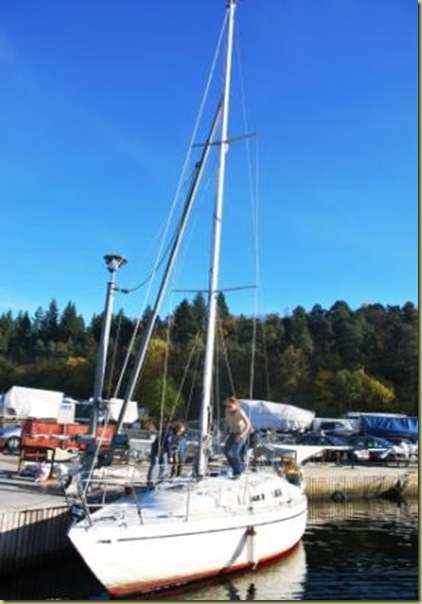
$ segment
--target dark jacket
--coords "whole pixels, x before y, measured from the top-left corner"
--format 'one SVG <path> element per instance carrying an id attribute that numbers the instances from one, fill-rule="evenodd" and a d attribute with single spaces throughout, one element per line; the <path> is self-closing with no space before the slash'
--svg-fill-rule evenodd
<path id="1" fill-rule="evenodd" d="M 164 428 L 162 432 L 158 434 L 152 444 L 151 449 L 151 457 L 158 457 L 161 459 L 166 453 L 168 459 L 172 458 L 172 451 L 173 431 L 169 428 Z"/>

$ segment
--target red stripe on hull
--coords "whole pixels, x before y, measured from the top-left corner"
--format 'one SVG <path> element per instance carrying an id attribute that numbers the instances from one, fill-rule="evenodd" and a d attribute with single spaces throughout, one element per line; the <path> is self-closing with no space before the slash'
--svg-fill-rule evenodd
<path id="1" fill-rule="evenodd" d="M 136 594 L 150 594 L 153 592 L 160 592 L 164 590 L 168 593 L 174 594 L 177 590 L 186 590 L 188 585 L 193 584 L 197 584 L 202 581 L 213 578 L 230 574 L 238 573 L 242 571 L 253 569 L 271 564 L 289 555 L 298 545 L 299 541 L 289 549 L 277 554 L 261 559 L 257 564 L 247 563 L 235 565 L 215 571 L 187 576 L 180 578 L 174 578 L 166 581 L 137 584 L 107 588 L 108 592 L 114 597 L 123 597 Z M 194 589 L 195 585 L 191 585 L 191 589 Z"/>

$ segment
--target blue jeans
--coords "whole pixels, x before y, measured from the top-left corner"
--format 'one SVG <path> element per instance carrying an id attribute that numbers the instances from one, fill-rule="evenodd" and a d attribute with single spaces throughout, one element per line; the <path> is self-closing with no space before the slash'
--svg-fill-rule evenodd
<path id="1" fill-rule="evenodd" d="M 158 480 L 162 480 L 167 477 L 168 469 L 168 458 L 167 453 L 161 453 L 161 456 L 152 455 L 150 459 L 150 465 L 148 470 L 147 479 L 147 483 L 152 483 L 156 473 L 156 467 L 158 464 Z"/>
<path id="2" fill-rule="evenodd" d="M 245 464 L 244 462 L 245 458 L 244 451 L 245 447 L 245 443 L 244 439 L 239 438 L 239 435 L 233 434 L 229 434 L 224 446 L 224 453 L 233 471 L 233 475 L 237 476 L 243 472 L 245 468 Z M 236 442 L 236 439 L 239 439 L 239 442 Z"/>

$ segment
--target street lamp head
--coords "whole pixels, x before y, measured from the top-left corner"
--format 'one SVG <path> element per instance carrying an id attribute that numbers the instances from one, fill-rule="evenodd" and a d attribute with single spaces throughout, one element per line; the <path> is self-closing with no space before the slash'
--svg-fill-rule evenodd
<path id="1" fill-rule="evenodd" d="M 127 263 L 127 260 L 123 257 L 119 256 L 119 255 L 118 255 L 111 254 L 103 256 L 106 263 L 107 269 L 111 272 L 113 272 L 117 270 Z"/>

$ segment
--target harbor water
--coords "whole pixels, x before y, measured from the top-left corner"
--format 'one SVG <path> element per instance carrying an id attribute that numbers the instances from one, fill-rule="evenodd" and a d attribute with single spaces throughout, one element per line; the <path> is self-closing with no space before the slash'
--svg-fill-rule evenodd
<path id="1" fill-rule="evenodd" d="M 301 543 L 289 556 L 263 568 L 185 588 L 178 592 L 164 593 L 129 599 L 180 601 L 185 600 L 203 600 L 207 601 L 230 600 L 264 601 L 269 600 L 383 600 L 397 600 L 418 601 L 418 501 L 413 499 L 399 504 L 380 500 L 355 503 L 311 503 L 307 530 Z M 57 599 L 80 600 L 108 600 L 109 596 L 75 553 L 70 554 L 54 563 L 38 568 L 27 569 L 13 575 L 2 577 L 0 598 L 7 600 L 36 600 Z"/>

